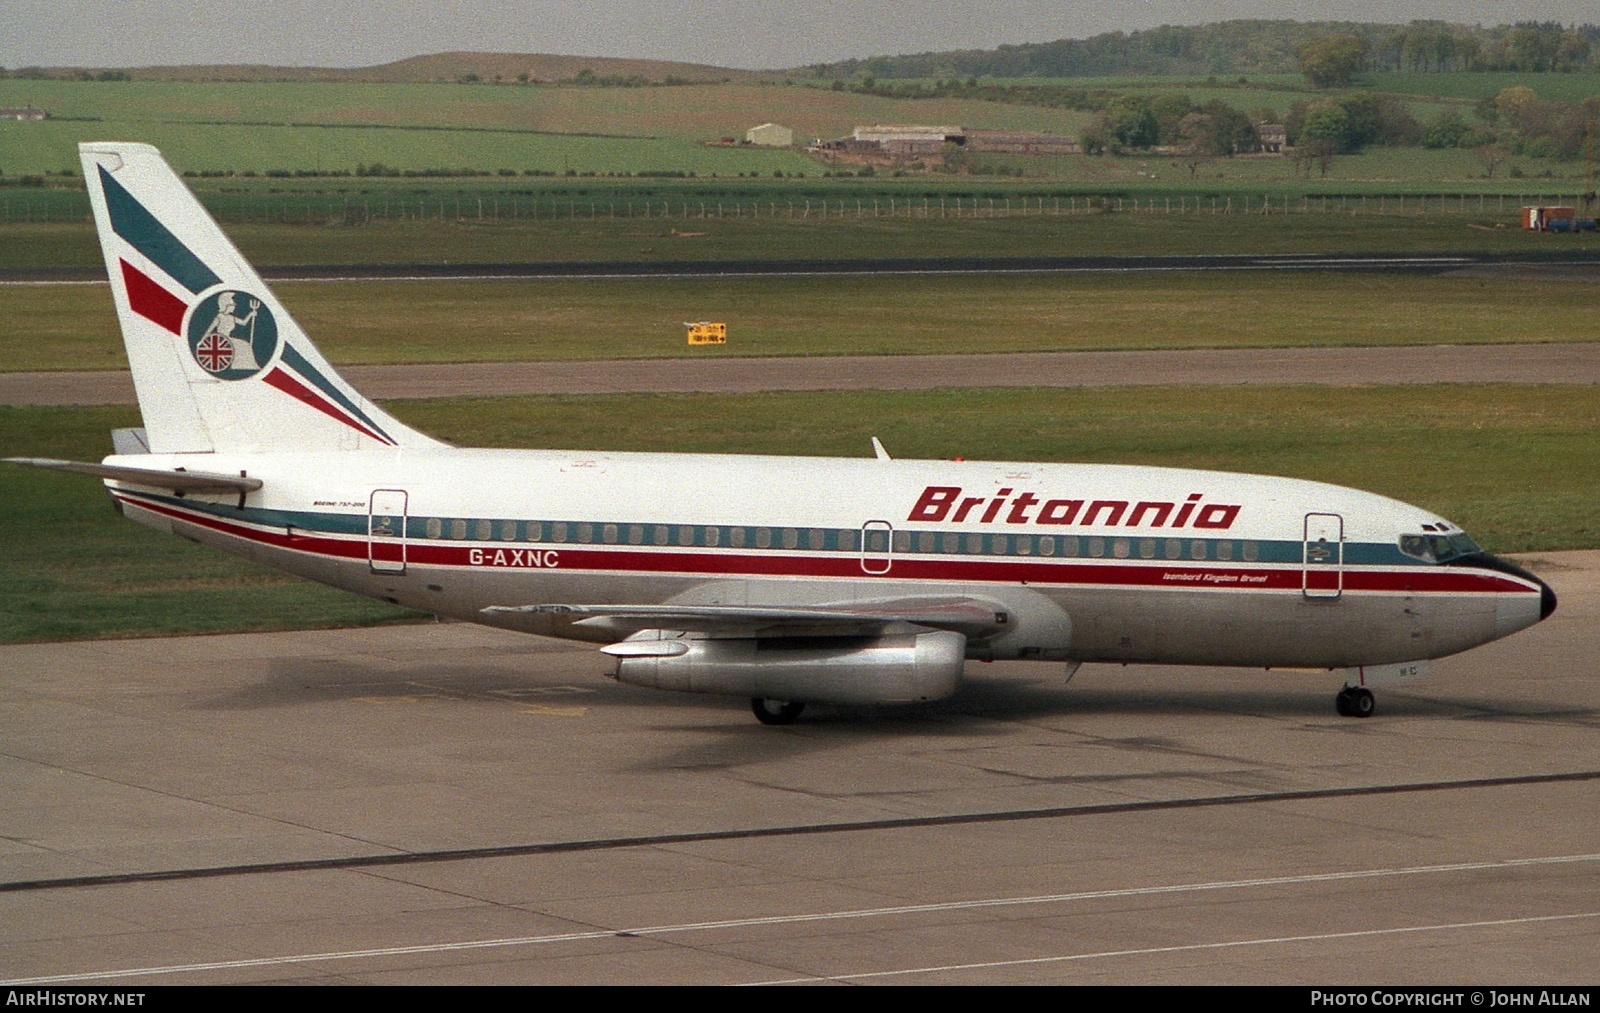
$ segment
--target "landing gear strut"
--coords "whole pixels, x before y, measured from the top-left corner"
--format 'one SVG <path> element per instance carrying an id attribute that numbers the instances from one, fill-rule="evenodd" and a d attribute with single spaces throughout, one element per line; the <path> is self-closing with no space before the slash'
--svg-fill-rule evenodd
<path id="1" fill-rule="evenodd" d="M 1376 705 L 1375 698 L 1371 691 L 1363 687 L 1351 687 L 1347 686 L 1339 691 L 1335 699 L 1336 712 L 1342 716 L 1366 718 L 1375 713 Z"/>
<path id="2" fill-rule="evenodd" d="M 803 711 L 805 704 L 801 702 L 792 702 L 758 697 L 751 700 L 753 714 L 764 725 L 785 725 L 793 722 Z"/>

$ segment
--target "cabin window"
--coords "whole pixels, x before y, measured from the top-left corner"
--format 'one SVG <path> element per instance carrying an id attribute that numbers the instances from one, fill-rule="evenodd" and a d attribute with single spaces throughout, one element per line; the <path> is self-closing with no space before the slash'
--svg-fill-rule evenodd
<path id="1" fill-rule="evenodd" d="M 1095 536 L 1088 539 L 1088 548 L 1090 557 L 1099 558 L 1104 557 L 1105 551 L 1105 541 L 1103 537 Z"/>
<path id="2" fill-rule="evenodd" d="M 465 539 L 467 535 L 467 522 L 463 519 L 454 519 L 451 523 L 451 538 L 456 539 Z"/>
<path id="3" fill-rule="evenodd" d="M 807 532 L 807 543 L 809 548 L 813 550 L 821 550 L 825 548 L 825 531 L 821 529 L 809 529 Z"/>
<path id="4" fill-rule="evenodd" d="M 925 553 L 934 551 L 935 547 L 936 536 L 930 532 L 919 532 L 916 537 L 916 551 Z"/>
<path id="5" fill-rule="evenodd" d="M 1054 554 L 1056 545 L 1056 540 L 1055 536 L 1039 536 L 1038 541 L 1039 555 L 1049 556 Z"/>
<path id="6" fill-rule="evenodd" d="M 730 531 L 729 546 L 737 548 L 741 548 L 745 545 L 746 537 L 746 532 L 744 528 L 740 527 L 732 527 Z"/>
<path id="7" fill-rule="evenodd" d="M 1015 552 L 1022 555 L 1029 555 L 1032 551 L 1032 536 L 1020 535 L 1015 538 Z"/>
<path id="8" fill-rule="evenodd" d="M 894 551 L 899 552 L 906 552 L 910 551 L 911 545 L 911 539 L 910 532 L 904 531 L 895 531 L 892 539 Z"/>
<path id="9" fill-rule="evenodd" d="M 1078 536 L 1064 536 L 1062 539 L 1062 549 L 1061 553 L 1063 556 L 1074 557 L 1078 556 L 1080 551 L 1080 542 Z"/>
<path id="10" fill-rule="evenodd" d="M 677 541 L 680 546 L 692 546 L 694 543 L 694 527 L 687 525 L 678 526 L 678 537 Z"/>
<path id="11" fill-rule="evenodd" d="M 757 548 L 767 548 L 771 546 L 772 542 L 772 535 L 771 530 L 763 527 L 756 529 L 755 544 Z"/>
<path id="12" fill-rule="evenodd" d="M 705 546 L 710 547 L 716 547 L 721 542 L 721 529 L 715 526 L 709 526 L 704 529 L 703 540 Z"/>
<path id="13" fill-rule="evenodd" d="M 1190 552 L 1191 559 L 1202 560 L 1207 558 L 1206 541 L 1202 539 L 1195 539 L 1191 541 Z"/>
<path id="14" fill-rule="evenodd" d="M 551 540 L 557 542 L 565 542 L 569 540 L 569 530 L 567 522 L 554 522 L 552 525 L 552 531 Z"/>
<path id="15" fill-rule="evenodd" d="M 532 542 L 537 542 L 543 540 L 543 522 L 539 521 L 529 521 L 526 525 L 526 540 Z"/>
<path id="16" fill-rule="evenodd" d="M 642 525 L 630 525 L 628 533 L 628 540 L 630 544 L 639 545 L 643 543 L 644 539 L 644 530 Z"/>
<path id="17" fill-rule="evenodd" d="M 990 550 L 991 554 L 1000 555 L 1007 554 L 1009 550 L 1009 536 L 1005 535 L 992 535 L 990 538 Z"/>
<path id="18" fill-rule="evenodd" d="M 873 552 L 885 552 L 889 546 L 888 533 L 880 529 L 872 529 L 866 532 L 866 551 Z"/>
<path id="19" fill-rule="evenodd" d="M 781 543 L 784 548 L 792 549 L 797 547 L 799 536 L 797 529 L 789 528 L 783 529 Z"/>
<path id="20" fill-rule="evenodd" d="M 1113 540 L 1113 553 L 1115 557 L 1120 559 L 1129 557 L 1130 551 L 1130 541 L 1126 538 L 1119 537 Z"/>
<path id="21" fill-rule="evenodd" d="M 515 541 L 517 537 L 517 521 L 501 521 L 501 539 L 505 541 Z"/>
<path id="22" fill-rule="evenodd" d="M 577 540 L 581 543 L 591 543 L 593 540 L 593 527 L 592 523 L 586 522 L 580 522 L 577 526 Z"/>
<path id="23" fill-rule="evenodd" d="M 668 544 L 670 535 L 670 528 L 666 525 L 652 525 L 652 541 L 654 545 L 660 546 L 664 546 Z"/>
<path id="24" fill-rule="evenodd" d="M 1180 558 L 1182 549 L 1182 544 L 1180 539 L 1170 538 L 1165 540 L 1164 549 L 1165 558 L 1170 559 L 1176 559 Z"/>
<path id="25" fill-rule="evenodd" d="M 1259 542 L 1248 540 L 1243 542 L 1242 549 L 1242 558 L 1247 561 L 1257 561 L 1259 557 Z"/>
<path id="26" fill-rule="evenodd" d="M 425 527 L 427 537 L 435 539 L 440 538 L 442 534 L 442 520 L 439 518 L 428 518 Z"/>
<path id="27" fill-rule="evenodd" d="M 857 545 L 856 532 L 854 529 L 847 529 L 839 533 L 838 543 L 840 551 L 854 551 Z"/>
<path id="28" fill-rule="evenodd" d="M 977 554 L 982 552 L 983 546 L 983 536 L 980 534 L 969 534 L 966 539 L 966 552 L 970 554 Z"/>
<path id="29" fill-rule="evenodd" d="M 1156 540 L 1152 538 L 1141 538 L 1139 546 L 1139 553 L 1141 558 L 1148 559 L 1154 558 L 1156 551 Z"/>
<path id="30" fill-rule="evenodd" d="M 492 522 L 488 520 L 477 520 L 475 527 L 476 540 L 482 541 L 491 539 L 492 533 Z"/>
<path id="31" fill-rule="evenodd" d="M 940 536 L 941 550 L 944 553 L 955 554 L 960 552 L 960 536 L 955 533 L 945 532 Z"/>
<path id="32" fill-rule="evenodd" d="M 1219 540 L 1216 545 L 1216 558 L 1219 560 L 1231 560 L 1233 555 L 1233 542 L 1225 540 Z"/>

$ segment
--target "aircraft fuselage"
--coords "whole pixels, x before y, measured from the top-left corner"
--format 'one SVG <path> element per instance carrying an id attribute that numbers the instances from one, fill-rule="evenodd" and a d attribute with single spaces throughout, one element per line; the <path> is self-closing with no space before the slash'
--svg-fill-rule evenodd
<path id="1" fill-rule="evenodd" d="M 1427 511 L 1373 494 L 1312 481 L 1201 471 L 1126 466 L 442 449 L 378 454 L 216 454 L 206 467 L 264 480 L 257 492 L 179 495 L 110 482 L 128 517 L 308 578 L 418 610 L 535 633 L 604 642 L 620 639 L 615 629 L 555 613 L 484 613 L 484 608 L 554 602 L 802 607 L 924 595 L 963 595 L 996 604 L 1005 626 L 966 643 L 967 658 L 1344 668 L 1442 657 L 1531 626 L 1553 607 L 1553 596 L 1538 579 L 1473 547 L 1460 530 Z M 128 460 L 158 468 L 181 460 L 143 455 Z"/>

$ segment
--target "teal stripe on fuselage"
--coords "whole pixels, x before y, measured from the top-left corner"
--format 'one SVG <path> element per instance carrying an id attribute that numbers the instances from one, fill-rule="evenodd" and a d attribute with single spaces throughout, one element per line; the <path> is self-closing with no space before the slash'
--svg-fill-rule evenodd
<path id="1" fill-rule="evenodd" d="M 190 291 L 196 294 L 220 282 L 220 278 L 212 271 L 114 179 L 103 167 L 99 167 L 99 173 L 113 230 L 163 271 Z"/>

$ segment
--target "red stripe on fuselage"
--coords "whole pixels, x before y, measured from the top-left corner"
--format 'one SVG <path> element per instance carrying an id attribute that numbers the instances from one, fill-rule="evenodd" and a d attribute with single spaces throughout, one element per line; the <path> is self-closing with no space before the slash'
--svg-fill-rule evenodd
<path id="1" fill-rule="evenodd" d="M 182 323 L 187 307 L 184 302 L 125 261 L 120 261 L 124 283 L 130 306 L 133 311 L 176 335 L 181 333 Z"/>
<path id="2" fill-rule="evenodd" d="M 552 569 L 591 572 L 869 579 L 878 575 L 901 580 L 1066 586 L 1087 585 L 1221 591 L 1300 592 L 1304 573 L 1299 566 L 1260 567 L 1178 566 L 1149 563 L 986 559 L 982 557 L 896 557 L 889 575 L 866 574 L 857 555 L 815 556 L 779 551 L 760 553 L 729 550 L 664 550 L 651 547 L 628 549 L 568 543 L 517 543 L 513 546 L 407 539 L 407 564 L 466 570 L 525 571 L 541 568 L 528 565 L 494 565 L 494 553 L 556 551 L 559 561 Z M 1394 570 L 1346 570 L 1343 585 L 1346 592 L 1453 594 L 1539 594 L 1535 589 L 1500 573 L 1456 567 L 1407 567 Z M 119 498 L 143 508 L 261 544 L 330 557 L 362 561 L 368 559 L 368 540 L 359 536 L 336 537 L 293 529 L 262 529 L 179 508 L 132 493 L 119 493 Z M 488 562 L 472 563 L 472 552 L 479 552 Z"/>
<path id="3" fill-rule="evenodd" d="M 393 441 L 387 439 L 351 418 L 337 406 L 326 400 L 279 367 L 275 367 L 264 376 L 265 382 L 371 438 L 387 445 L 393 445 Z"/>

